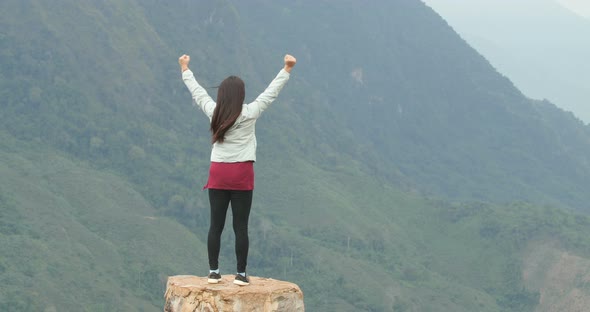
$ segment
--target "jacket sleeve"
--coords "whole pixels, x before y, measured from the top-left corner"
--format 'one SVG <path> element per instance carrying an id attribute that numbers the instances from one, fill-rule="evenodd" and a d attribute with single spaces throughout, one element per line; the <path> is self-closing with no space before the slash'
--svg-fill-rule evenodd
<path id="1" fill-rule="evenodd" d="M 203 87 L 200 86 L 196 80 L 191 70 L 185 70 L 182 74 L 183 81 L 192 95 L 193 102 L 193 106 L 197 106 L 206 114 L 209 119 L 211 119 L 215 108 L 216 104 Z"/>
<path id="2" fill-rule="evenodd" d="M 246 118 L 253 119 L 257 119 L 261 114 L 276 98 L 290 77 L 290 74 L 286 70 L 282 69 L 281 70 L 270 84 L 263 93 L 258 96 L 253 102 L 244 106 L 243 114 Z"/>

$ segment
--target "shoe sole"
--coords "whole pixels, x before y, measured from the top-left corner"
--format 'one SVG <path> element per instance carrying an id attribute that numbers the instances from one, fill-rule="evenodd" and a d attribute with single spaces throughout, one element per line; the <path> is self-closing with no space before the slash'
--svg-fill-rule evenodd
<path id="1" fill-rule="evenodd" d="M 241 286 L 246 286 L 250 284 L 242 281 L 236 280 L 234 280 L 234 284 Z"/>
<path id="2" fill-rule="evenodd" d="M 211 284 L 215 284 L 219 283 L 219 280 L 217 279 L 208 279 L 208 283 Z"/>

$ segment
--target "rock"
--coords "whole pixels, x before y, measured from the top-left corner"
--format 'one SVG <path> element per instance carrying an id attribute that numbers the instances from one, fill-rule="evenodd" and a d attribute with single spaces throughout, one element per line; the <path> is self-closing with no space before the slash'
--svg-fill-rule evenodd
<path id="1" fill-rule="evenodd" d="M 277 312 L 304 311 L 303 293 L 297 285 L 292 283 L 273 279 L 250 276 L 250 286 L 240 286 L 233 284 L 234 275 L 223 275 L 221 281 L 217 284 L 207 284 L 207 278 L 187 275 L 169 276 L 165 296 L 165 312 L 229 312 L 233 311 L 252 312 Z"/>

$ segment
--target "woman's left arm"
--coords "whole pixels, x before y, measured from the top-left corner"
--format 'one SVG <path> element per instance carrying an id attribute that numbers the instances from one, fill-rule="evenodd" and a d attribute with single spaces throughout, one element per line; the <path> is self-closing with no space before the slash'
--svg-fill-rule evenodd
<path id="1" fill-rule="evenodd" d="M 290 73 L 292 69 L 296 63 L 296 59 L 290 55 L 286 55 L 284 59 L 285 65 L 284 67 L 277 75 L 262 94 L 261 94 L 251 103 L 246 106 L 245 115 L 249 118 L 255 119 L 259 117 L 264 110 L 274 101 L 290 77 Z"/>

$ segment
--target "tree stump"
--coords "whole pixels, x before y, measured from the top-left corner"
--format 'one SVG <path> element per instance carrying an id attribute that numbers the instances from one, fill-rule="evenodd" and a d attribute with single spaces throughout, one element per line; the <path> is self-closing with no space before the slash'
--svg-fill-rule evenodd
<path id="1" fill-rule="evenodd" d="M 234 275 L 224 275 L 218 284 L 207 284 L 207 277 L 200 277 L 187 275 L 169 276 L 165 296 L 165 302 L 164 312 L 230 312 L 234 311 L 247 312 L 279 312 L 304 311 L 303 293 L 297 285 L 292 283 L 273 279 L 250 276 L 250 286 L 240 286 L 233 284 Z"/>

